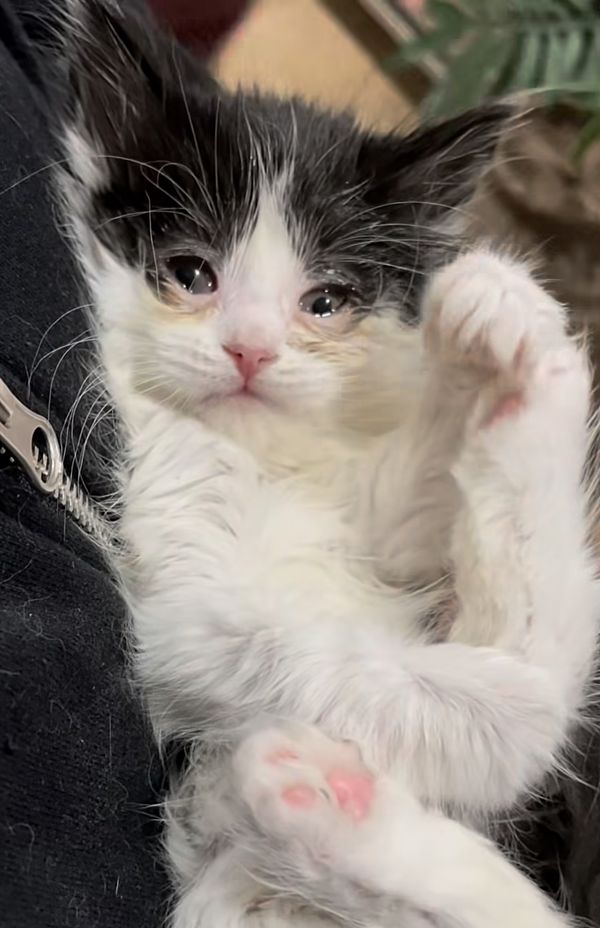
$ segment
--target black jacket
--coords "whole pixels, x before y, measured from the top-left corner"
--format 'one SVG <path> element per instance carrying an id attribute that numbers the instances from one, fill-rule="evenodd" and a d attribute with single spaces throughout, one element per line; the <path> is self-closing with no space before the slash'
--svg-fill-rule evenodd
<path id="1" fill-rule="evenodd" d="M 126 614 L 99 550 L 53 500 L 39 493 L 5 454 L 0 454 L 0 923 L 7 928 L 152 928 L 164 923 L 166 879 L 160 865 L 159 832 L 156 807 L 162 774 L 140 703 L 130 685 L 124 645 Z M 50 72 L 30 47 L 23 27 L 40 32 L 40 19 L 15 17 L 14 5 L 0 0 L 0 375 L 21 400 L 50 418 L 59 433 L 76 398 L 84 375 L 83 356 L 89 353 L 89 341 L 67 352 L 68 345 L 86 334 L 86 312 L 72 308 L 86 302 L 85 288 L 58 227 L 48 166 L 57 157 L 45 117 L 56 104 L 57 86 L 48 82 Z M 81 480 L 92 494 L 105 493 L 97 456 L 86 453 L 87 466 Z M 91 404 L 82 402 L 76 414 L 73 435 L 80 435 Z M 29 1 L 30 13 L 48 10 L 44 4 Z M 75 443 L 67 441 L 72 457 Z"/>

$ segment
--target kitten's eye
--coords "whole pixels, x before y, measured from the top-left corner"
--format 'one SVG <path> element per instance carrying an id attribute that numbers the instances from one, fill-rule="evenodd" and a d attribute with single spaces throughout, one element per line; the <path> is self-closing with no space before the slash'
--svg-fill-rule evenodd
<path id="1" fill-rule="evenodd" d="M 216 274 L 206 260 L 198 256 L 192 255 L 179 255 L 171 258 L 166 262 L 169 272 L 180 286 L 192 295 L 200 295 L 212 293 L 218 289 L 218 283 Z"/>
<path id="2" fill-rule="evenodd" d="M 302 311 L 319 318 L 327 318 L 345 307 L 349 300 L 350 294 L 350 290 L 341 286 L 332 284 L 310 290 L 301 297 L 299 304 Z"/>

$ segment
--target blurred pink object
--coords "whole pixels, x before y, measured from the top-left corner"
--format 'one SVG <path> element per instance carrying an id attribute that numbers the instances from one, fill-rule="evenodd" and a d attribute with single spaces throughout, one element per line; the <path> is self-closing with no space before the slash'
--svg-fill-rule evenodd
<path id="1" fill-rule="evenodd" d="M 426 0 L 401 0 L 401 4 L 406 11 L 414 16 L 422 16 L 425 10 Z"/>

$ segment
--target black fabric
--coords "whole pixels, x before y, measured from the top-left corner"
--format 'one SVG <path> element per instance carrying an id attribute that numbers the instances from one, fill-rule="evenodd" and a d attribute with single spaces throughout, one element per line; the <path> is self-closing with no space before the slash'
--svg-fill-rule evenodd
<path id="1" fill-rule="evenodd" d="M 39 494 L 5 456 L 0 456 L 0 923 L 7 928 L 152 928 L 164 923 L 167 880 L 160 866 L 158 815 L 162 773 L 139 701 L 131 688 L 125 656 L 126 614 L 100 553 L 53 501 Z M 56 87 L 47 85 L 49 70 L 29 46 L 25 29 L 43 27 L 31 0 L 27 19 L 17 20 L 13 5 L 0 1 L 0 374 L 23 401 L 50 417 L 60 432 L 87 371 L 88 340 L 66 352 L 72 341 L 87 338 L 85 311 L 73 309 L 88 300 L 66 243 L 58 229 L 56 205 L 52 198 L 49 166 L 57 156 L 45 118 Z M 91 492 L 105 491 L 98 455 L 90 454 L 84 480 Z M 91 404 L 80 403 L 72 433 L 80 435 Z M 73 456 L 77 443 L 62 435 Z M 39 2 L 36 11 L 47 13 L 47 6 Z"/>
<path id="2" fill-rule="evenodd" d="M 588 924 L 600 925 L 600 734 L 598 726 L 600 718 L 600 704 L 595 693 L 594 699 L 586 709 L 587 724 L 574 736 L 567 763 L 572 775 L 558 777 L 549 786 L 548 795 L 531 806 L 518 822 L 514 823 L 511 836 L 507 842 L 513 855 L 522 865 L 555 900 L 580 918 L 589 919 Z"/>

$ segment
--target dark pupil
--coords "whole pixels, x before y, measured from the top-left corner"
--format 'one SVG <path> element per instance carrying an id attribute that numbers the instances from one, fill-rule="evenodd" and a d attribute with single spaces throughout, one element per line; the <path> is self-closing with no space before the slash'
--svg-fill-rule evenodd
<path id="1" fill-rule="evenodd" d="M 331 297 L 327 295 L 322 295 L 315 299 L 312 304 L 311 310 L 314 315 L 319 316 L 326 316 L 332 314 L 334 310 L 334 303 Z"/>
<path id="2" fill-rule="evenodd" d="M 201 264 L 193 260 L 179 262 L 175 271 L 175 276 L 178 282 L 189 292 L 194 292 L 195 285 L 203 283 L 203 276 Z"/>

